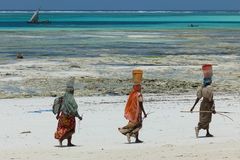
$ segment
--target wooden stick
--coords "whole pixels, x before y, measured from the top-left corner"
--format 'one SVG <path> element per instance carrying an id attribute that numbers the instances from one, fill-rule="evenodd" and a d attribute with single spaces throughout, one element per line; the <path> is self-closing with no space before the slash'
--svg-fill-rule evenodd
<path id="1" fill-rule="evenodd" d="M 212 111 L 191 111 L 193 112 L 189 111 L 181 111 L 179 112 L 192 113 L 212 113 Z M 234 120 L 230 117 L 222 113 L 233 113 L 231 112 L 219 112 L 221 111 L 215 113 L 218 114 L 222 116 L 226 117 L 232 121 Z"/>
<path id="2" fill-rule="evenodd" d="M 78 120 L 78 125 L 77 129 L 78 127 L 78 133 L 80 129 L 80 124 L 81 120 L 79 118 Z M 83 118 L 83 114 L 81 114 L 82 120 Z"/>
<path id="3" fill-rule="evenodd" d="M 179 112 L 190 113 L 200 113 L 198 112 L 203 113 L 212 113 L 212 111 L 191 111 L 193 112 L 189 111 L 181 111 Z M 217 111 L 216 113 L 234 113 L 232 112 L 218 111 Z"/>
<path id="4" fill-rule="evenodd" d="M 152 112 L 148 111 L 150 112 L 146 113 L 148 115 L 153 113 L 155 112 Z"/>
<path id="5" fill-rule="evenodd" d="M 216 112 L 218 114 L 226 117 L 232 121 L 234 121 L 232 118 L 222 113 Z"/>
<path id="6" fill-rule="evenodd" d="M 155 112 L 150 112 L 150 111 L 147 113 L 145 114 L 148 115 L 153 113 Z M 143 120 L 147 117 L 143 117 L 142 120 Z"/>

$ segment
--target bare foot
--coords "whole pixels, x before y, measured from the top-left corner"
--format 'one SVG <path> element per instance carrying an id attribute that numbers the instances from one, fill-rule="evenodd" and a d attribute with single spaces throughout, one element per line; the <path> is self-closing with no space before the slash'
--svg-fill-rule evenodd
<path id="1" fill-rule="evenodd" d="M 134 142 L 137 143 L 142 143 L 144 142 L 138 139 Z"/>
<path id="2" fill-rule="evenodd" d="M 77 146 L 71 143 L 67 144 L 68 147 L 70 147 Z"/>
<path id="3" fill-rule="evenodd" d="M 214 137 L 212 134 L 208 133 L 207 132 L 206 137 Z"/>
<path id="4" fill-rule="evenodd" d="M 59 142 L 60 147 L 62 147 L 62 141 L 60 139 Z"/>
<path id="5" fill-rule="evenodd" d="M 128 143 L 131 143 L 131 138 L 129 133 L 126 134 Z"/>
<path id="6" fill-rule="evenodd" d="M 196 138 L 198 138 L 199 132 L 199 131 L 198 127 L 195 127 L 195 130 Z"/>

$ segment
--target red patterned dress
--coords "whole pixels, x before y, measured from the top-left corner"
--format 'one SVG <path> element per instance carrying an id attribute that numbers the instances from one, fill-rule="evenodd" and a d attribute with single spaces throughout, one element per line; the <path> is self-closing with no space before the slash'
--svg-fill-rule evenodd
<path id="1" fill-rule="evenodd" d="M 70 133 L 72 133 L 72 135 L 75 131 L 76 122 L 75 121 L 75 116 L 69 115 L 67 115 L 62 112 L 59 118 L 58 122 L 57 131 L 55 133 L 55 138 L 58 139 L 63 139 L 64 136 Z"/>

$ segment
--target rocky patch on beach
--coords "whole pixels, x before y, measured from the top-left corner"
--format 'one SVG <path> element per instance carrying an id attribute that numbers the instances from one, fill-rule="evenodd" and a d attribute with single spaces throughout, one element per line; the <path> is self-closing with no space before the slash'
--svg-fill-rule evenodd
<path id="1" fill-rule="evenodd" d="M 48 97 L 56 97 L 64 94 L 67 82 L 71 76 L 76 78 L 74 87 L 75 87 L 75 96 L 115 95 L 126 95 L 131 91 L 132 85 L 132 70 L 137 67 L 143 70 L 143 94 L 180 94 L 188 92 L 196 92 L 197 87 L 202 85 L 202 77 L 201 64 L 206 63 L 213 64 L 213 84 L 215 92 L 231 93 L 235 93 L 240 91 L 239 55 L 210 55 L 202 57 L 201 55 L 174 55 L 146 57 L 144 56 L 119 56 L 111 54 L 106 54 L 99 57 L 71 57 L 67 58 L 59 57 L 46 57 L 39 59 L 30 58 L 27 56 L 20 60 L 2 60 L 0 70 L 0 98 L 31 97 L 35 96 Z"/>
<path id="2" fill-rule="evenodd" d="M 21 81 L 11 81 L 2 83 L 0 90 L 0 98 L 5 98 L 28 97 L 39 96 L 50 97 L 48 96 L 54 97 L 59 96 L 64 94 L 67 80 L 69 80 L 65 78 L 61 79 L 49 78 L 34 78 Z M 85 76 L 87 77 L 76 77 L 75 84 L 75 96 L 85 96 L 108 95 L 127 95 L 131 90 L 132 84 L 133 84 L 131 79 L 121 79 L 99 78 L 91 77 Z M 202 84 L 198 82 L 176 80 L 172 79 L 144 79 L 142 83 L 143 89 L 143 94 L 178 94 L 196 91 L 197 87 L 198 87 Z M 214 84 L 214 87 L 217 92 L 230 92 L 239 90 L 240 86 L 235 86 L 219 84 Z"/>

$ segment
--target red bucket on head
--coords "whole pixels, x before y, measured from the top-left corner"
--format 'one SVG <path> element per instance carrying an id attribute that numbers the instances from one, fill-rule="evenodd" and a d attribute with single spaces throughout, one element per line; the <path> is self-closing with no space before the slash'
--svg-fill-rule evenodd
<path id="1" fill-rule="evenodd" d="M 202 64 L 202 69 L 204 78 L 207 78 L 212 77 L 213 73 L 212 69 L 212 65 L 210 64 L 204 64 L 203 66 Z"/>

